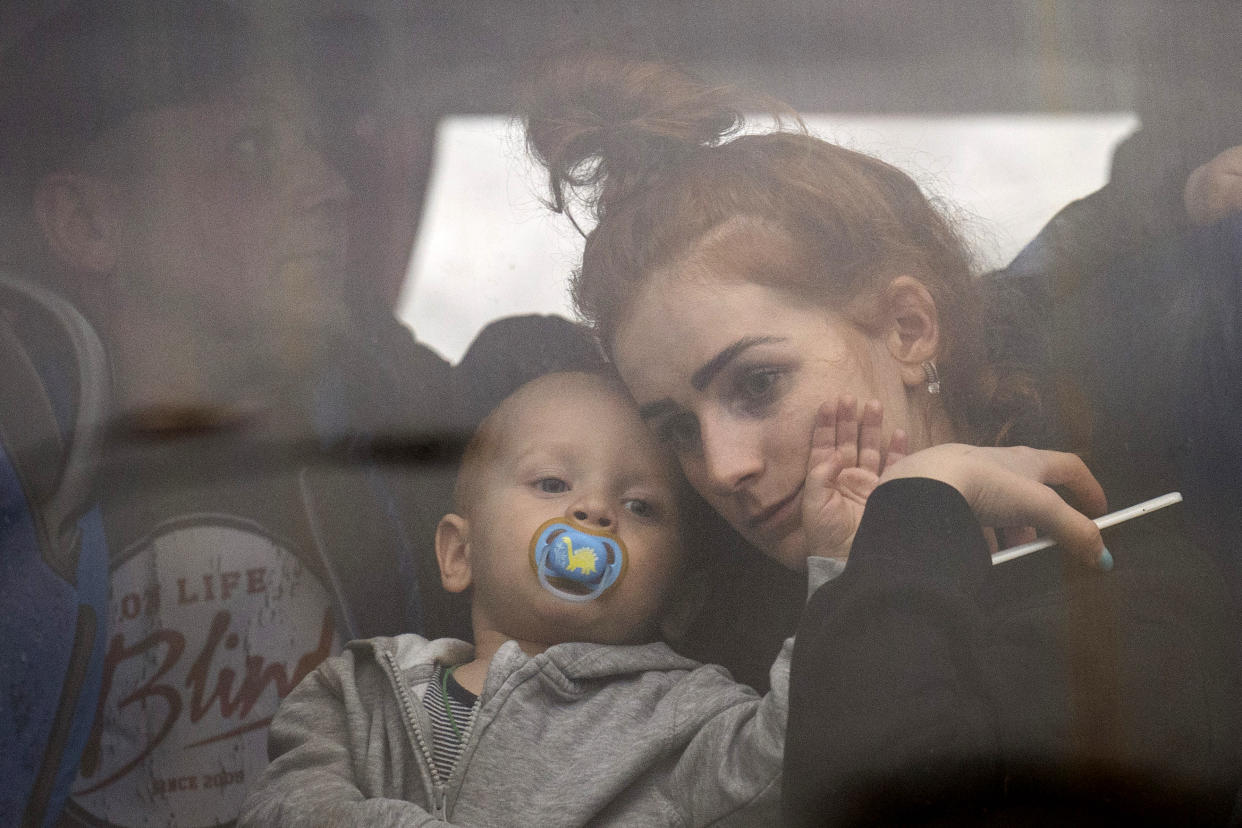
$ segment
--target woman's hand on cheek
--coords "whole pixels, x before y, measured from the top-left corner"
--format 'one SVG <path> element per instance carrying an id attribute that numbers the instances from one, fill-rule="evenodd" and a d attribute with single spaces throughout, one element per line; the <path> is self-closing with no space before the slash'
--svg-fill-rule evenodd
<path id="1" fill-rule="evenodd" d="M 823 403 L 818 411 L 814 428 L 802 503 L 802 523 L 806 537 L 807 554 L 846 559 L 868 497 L 878 484 L 884 467 L 896 462 L 906 454 L 907 436 L 900 430 L 893 433 L 887 452 L 882 450 L 883 407 L 876 399 L 866 403 L 860 423 L 855 398 L 845 395 L 835 403 Z"/>
<path id="2" fill-rule="evenodd" d="M 890 463 L 881 476 L 881 482 L 904 477 L 923 477 L 939 480 L 953 486 L 962 494 L 982 525 L 986 527 L 1032 526 L 1042 535 L 1051 535 L 1064 550 L 1090 565 L 1107 568 L 1112 556 L 1106 556 L 1099 530 L 1087 515 L 1102 515 L 1107 507 L 1103 490 L 1080 458 L 1073 454 L 1020 447 L 995 448 L 942 443 Z M 1064 486 L 1083 511 L 1070 507 L 1050 486 Z"/>

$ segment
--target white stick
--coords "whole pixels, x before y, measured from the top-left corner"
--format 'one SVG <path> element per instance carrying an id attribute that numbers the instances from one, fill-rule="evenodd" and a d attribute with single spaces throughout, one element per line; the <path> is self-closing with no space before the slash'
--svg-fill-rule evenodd
<path id="1" fill-rule="evenodd" d="M 1182 501 L 1182 495 L 1178 492 L 1172 492 L 1105 515 L 1095 519 L 1095 523 L 1101 530 Z M 1051 538 L 1039 538 L 1034 541 L 1005 549 L 992 555 L 992 564 L 996 565 L 1056 545 L 1056 541 Z"/>

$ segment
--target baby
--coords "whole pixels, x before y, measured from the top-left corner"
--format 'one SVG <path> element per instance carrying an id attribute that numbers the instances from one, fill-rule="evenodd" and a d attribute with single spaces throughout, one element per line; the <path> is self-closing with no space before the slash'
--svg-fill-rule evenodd
<path id="1" fill-rule="evenodd" d="M 772 691 L 762 698 L 719 668 L 692 662 L 655 640 L 661 607 L 678 582 L 687 557 L 680 531 L 677 475 L 622 388 L 613 379 L 590 373 L 557 373 L 529 382 L 509 397 L 485 420 L 466 450 L 455 494 L 457 513 L 443 517 L 435 544 L 444 586 L 454 592 L 470 590 L 474 643 L 409 635 L 354 642 L 307 677 L 282 704 L 270 730 L 271 765 L 245 805 L 241 824 L 521 825 L 770 823 L 777 820 L 792 640 L 787 642 L 771 670 Z M 811 558 L 811 590 L 833 574 L 833 562 Z"/>

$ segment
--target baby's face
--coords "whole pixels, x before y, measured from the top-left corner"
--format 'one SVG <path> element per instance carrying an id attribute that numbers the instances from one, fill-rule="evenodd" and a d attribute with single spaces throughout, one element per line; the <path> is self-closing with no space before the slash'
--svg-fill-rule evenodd
<path id="1" fill-rule="evenodd" d="M 599 377 L 569 373 L 549 375 L 525 386 L 501 406 L 497 448 L 476 479 L 480 488 L 468 515 L 472 566 L 474 619 L 513 638 L 550 644 L 568 641 L 619 643 L 643 640 L 652 634 L 658 611 L 682 560 L 673 467 L 638 416 L 631 401 Z M 618 538 L 625 549 L 625 570 L 616 583 L 590 601 L 574 602 L 544 588 L 531 563 L 531 542 L 544 524 L 551 520 L 571 521 L 592 534 Z"/>

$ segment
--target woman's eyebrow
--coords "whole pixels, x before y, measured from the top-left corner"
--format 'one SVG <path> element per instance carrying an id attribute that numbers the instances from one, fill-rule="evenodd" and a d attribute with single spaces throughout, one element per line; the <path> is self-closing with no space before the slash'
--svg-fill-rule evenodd
<path id="1" fill-rule="evenodd" d="M 732 361 L 744 351 L 755 346 L 779 341 L 783 338 L 772 336 L 762 336 L 758 337 L 743 337 L 723 349 L 692 374 L 691 379 L 691 384 L 695 390 L 702 391 L 711 383 L 712 379 Z"/>

